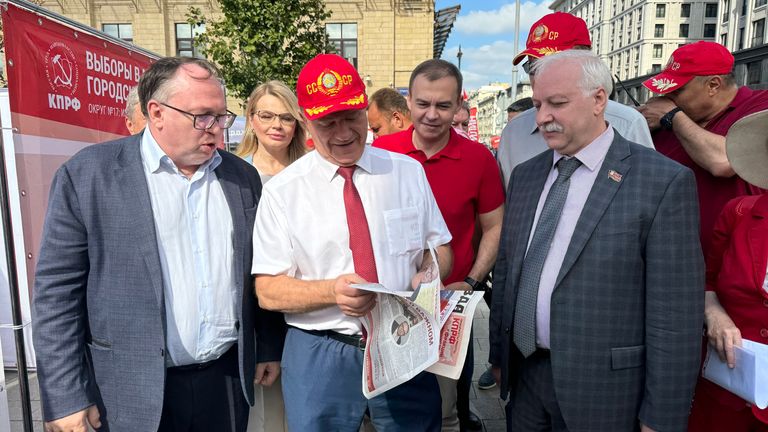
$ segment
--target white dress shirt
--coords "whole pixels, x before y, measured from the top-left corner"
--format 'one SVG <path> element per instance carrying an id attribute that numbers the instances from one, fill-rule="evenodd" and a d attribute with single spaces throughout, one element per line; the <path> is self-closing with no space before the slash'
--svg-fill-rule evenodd
<path id="1" fill-rule="evenodd" d="M 253 237 L 254 243 L 252 274 L 285 275 L 303 280 L 325 280 L 355 272 L 349 244 L 349 237 L 343 195 L 344 178 L 337 174 L 338 167 L 313 151 L 292 164 L 270 180 L 264 187 L 256 217 Z M 361 198 L 369 226 L 379 282 L 388 287 L 407 288 L 421 263 L 424 249 L 450 243 L 451 238 L 420 163 L 410 157 L 367 146 L 354 171 L 353 180 Z M 308 330 L 331 330 L 346 334 L 359 334 L 362 328 L 359 319 L 345 316 L 336 305 L 311 312 L 284 314 L 289 325 Z"/>
<path id="2" fill-rule="evenodd" d="M 166 328 L 167 362 L 171 367 L 214 360 L 227 351 L 237 339 L 236 290 L 233 259 L 233 224 L 229 206 L 214 170 L 221 162 L 221 156 L 217 153 L 200 167 L 191 178 L 187 179 L 157 144 L 148 128 L 144 130 L 141 145 L 141 154 L 151 200 L 163 278 Z"/>
<path id="3" fill-rule="evenodd" d="M 512 170 L 518 165 L 549 149 L 546 143 L 539 131 L 536 122 L 537 109 L 531 108 L 514 117 L 506 126 L 502 132 L 500 144 L 497 151 L 497 160 L 503 176 L 503 183 L 506 190 Z M 655 148 L 645 118 L 635 109 L 614 101 L 609 100 L 605 112 L 605 120 L 614 127 L 620 135 L 629 141 L 634 142 L 653 149 Z"/>
<path id="4" fill-rule="evenodd" d="M 549 349 L 550 345 L 550 306 L 551 298 L 559 272 L 573 235 L 576 225 L 608 151 L 614 138 L 613 128 L 609 125 L 607 129 L 591 143 L 573 156 L 583 163 L 576 170 L 570 178 L 570 184 L 566 200 L 543 267 L 539 283 L 536 312 L 536 332 L 537 346 Z M 552 168 L 546 181 L 540 197 L 528 242 L 529 247 L 547 196 L 558 175 L 555 165 L 564 156 L 553 151 Z"/>

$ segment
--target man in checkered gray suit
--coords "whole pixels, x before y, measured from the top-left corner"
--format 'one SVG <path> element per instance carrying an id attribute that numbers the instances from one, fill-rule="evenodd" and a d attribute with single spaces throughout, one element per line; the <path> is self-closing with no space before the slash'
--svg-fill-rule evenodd
<path id="1" fill-rule="evenodd" d="M 490 319 L 490 359 L 504 398 L 508 395 L 507 422 L 509 431 L 684 431 L 699 365 L 704 297 L 704 267 L 698 234 L 698 209 L 693 172 L 649 149 L 623 139 L 605 120 L 603 114 L 612 86 L 610 71 L 598 57 L 587 51 L 571 50 L 538 59 L 531 72 L 538 126 L 550 149 L 516 168 L 511 174 L 501 241 L 494 276 L 494 293 Z"/>

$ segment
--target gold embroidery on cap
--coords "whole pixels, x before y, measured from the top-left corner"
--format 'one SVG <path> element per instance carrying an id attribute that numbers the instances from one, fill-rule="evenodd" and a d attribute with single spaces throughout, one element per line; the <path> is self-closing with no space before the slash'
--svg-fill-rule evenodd
<path id="1" fill-rule="evenodd" d="M 673 81 L 668 78 L 662 78 L 660 79 L 652 78 L 651 85 L 660 91 L 665 91 L 678 85 L 679 84 Z"/>
<path id="2" fill-rule="evenodd" d="M 359 105 L 363 103 L 364 103 L 364 94 L 361 94 L 358 96 L 350 99 L 346 101 L 340 103 L 340 104 L 345 105 Z"/>
<path id="3" fill-rule="evenodd" d="M 539 24 L 534 30 L 529 37 L 529 42 L 539 43 L 540 42 L 548 37 L 549 31 L 547 25 Z"/>
<path id="4" fill-rule="evenodd" d="M 317 77 L 317 89 L 323 94 L 327 96 L 334 96 L 340 92 L 346 83 L 342 79 L 341 75 L 335 71 L 326 69 Z"/>
<path id="5" fill-rule="evenodd" d="M 313 116 L 322 113 L 326 111 L 333 106 L 331 105 L 327 106 L 320 106 L 312 108 L 306 108 L 305 110 L 308 115 Z"/>

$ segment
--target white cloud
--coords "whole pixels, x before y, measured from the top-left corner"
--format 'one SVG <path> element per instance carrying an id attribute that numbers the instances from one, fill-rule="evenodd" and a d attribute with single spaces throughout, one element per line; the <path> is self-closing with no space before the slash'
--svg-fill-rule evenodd
<path id="1" fill-rule="evenodd" d="M 512 62 L 514 55 L 513 44 L 512 40 L 499 40 L 474 48 L 462 48 L 462 71 L 465 89 L 470 90 L 475 89 L 493 82 L 512 83 Z M 457 64 L 456 57 L 458 46 L 445 47 L 443 58 Z M 518 74 L 519 80 L 525 76 L 522 68 L 518 68 Z M 524 41 L 520 40 L 520 49 L 524 48 Z"/>
<path id="2" fill-rule="evenodd" d="M 454 27 L 456 31 L 470 35 L 489 35 L 506 34 L 511 37 L 514 31 L 515 15 L 515 3 L 506 4 L 495 10 L 474 10 L 465 15 L 460 15 L 457 19 Z M 528 31 L 533 23 L 545 15 L 553 12 L 548 7 L 548 2 L 535 3 L 530 1 L 521 2 L 520 15 L 520 26 L 521 34 L 527 35 Z"/>

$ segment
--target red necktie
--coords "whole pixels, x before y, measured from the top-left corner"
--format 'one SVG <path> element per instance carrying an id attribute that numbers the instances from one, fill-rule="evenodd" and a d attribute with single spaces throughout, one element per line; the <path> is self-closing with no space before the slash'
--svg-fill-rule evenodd
<path id="1" fill-rule="evenodd" d="M 357 274 L 369 282 L 378 282 L 377 271 L 370 234 L 369 227 L 361 199 L 352 179 L 356 166 L 339 167 L 338 172 L 345 180 L 343 193 L 347 220 L 349 232 L 349 243 L 353 258 L 354 267 Z"/>

